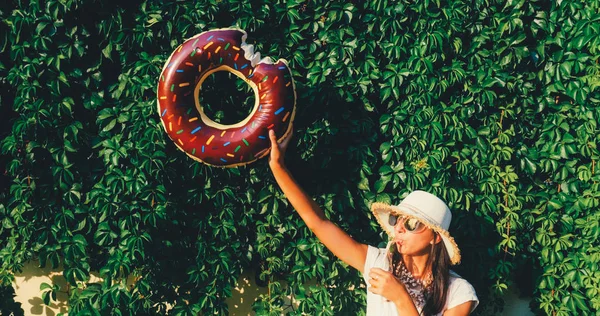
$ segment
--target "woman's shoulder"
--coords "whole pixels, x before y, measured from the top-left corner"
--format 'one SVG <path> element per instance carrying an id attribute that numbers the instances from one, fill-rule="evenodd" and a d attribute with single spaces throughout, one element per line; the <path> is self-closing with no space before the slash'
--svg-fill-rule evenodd
<path id="1" fill-rule="evenodd" d="M 449 309 L 466 302 L 471 301 L 475 301 L 472 307 L 472 311 L 478 305 L 479 301 L 476 294 L 474 287 L 467 280 L 463 278 L 454 271 L 450 270 L 449 277 L 449 281 L 447 301 L 445 309 Z"/>
<path id="2" fill-rule="evenodd" d="M 460 284 L 465 283 L 470 285 L 470 283 L 465 279 L 453 270 L 449 270 L 449 283 L 452 284 L 456 282 L 458 284 Z"/>
<path id="3" fill-rule="evenodd" d="M 474 287 L 472 286 L 470 282 L 469 282 L 454 271 L 450 270 L 449 273 L 449 290 L 450 292 L 455 291 L 471 291 L 475 293 Z"/>

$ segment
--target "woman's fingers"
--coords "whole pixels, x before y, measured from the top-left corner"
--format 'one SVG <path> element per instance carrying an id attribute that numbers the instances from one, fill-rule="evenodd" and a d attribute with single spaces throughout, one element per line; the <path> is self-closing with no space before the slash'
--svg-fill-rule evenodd
<path id="1" fill-rule="evenodd" d="M 388 272 L 379 268 L 371 268 L 369 274 L 370 277 L 376 276 L 380 277 L 384 276 L 390 272 Z"/>
<path id="2" fill-rule="evenodd" d="M 270 129 L 272 130 L 269 130 L 269 136 L 271 144 L 271 150 L 278 150 L 278 146 L 276 136 L 274 130 Z"/>
<path id="3" fill-rule="evenodd" d="M 371 280 L 370 278 L 369 283 L 368 290 L 376 294 L 380 294 L 381 290 L 380 285 L 381 287 L 381 280 L 371 277 Z"/>
<path id="4" fill-rule="evenodd" d="M 284 140 L 280 143 L 277 142 L 277 137 L 273 129 L 268 131 L 269 137 L 271 144 L 271 152 L 269 157 L 269 161 L 273 163 L 277 162 L 278 163 L 283 163 L 283 157 L 285 153 L 293 134 L 293 130 L 290 125 L 290 132 Z"/>
<path id="5" fill-rule="evenodd" d="M 374 285 L 374 283 L 378 284 L 379 283 L 385 278 L 385 273 L 383 270 L 376 268 L 372 268 L 369 272 L 369 276 L 371 279 L 371 285 Z"/>
<path id="6" fill-rule="evenodd" d="M 290 132 L 284 140 L 278 145 L 277 141 L 277 137 L 275 134 L 274 130 L 270 129 L 272 130 L 269 130 L 269 136 L 271 143 L 272 150 L 273 149 L 277 148 L 278 149 L 285 150 L 289 144 L 290 141 L 293 135 L 293 129 L 290 130 Z"/>

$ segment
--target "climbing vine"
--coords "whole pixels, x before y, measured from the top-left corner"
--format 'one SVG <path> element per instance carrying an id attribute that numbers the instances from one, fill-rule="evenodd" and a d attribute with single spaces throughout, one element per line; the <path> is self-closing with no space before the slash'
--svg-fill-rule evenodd
<path id="1" fill-rule="evenodd" d="M 297 87 L 298 99 L 294 141 L 287 158 L 292 173 L 332 220 L 361 242 L 380 245 L 386 238 L 368 211 L 372 202 L 398 203 L 410 190 L 425 189 L 446 199 L 454 213 L 451 230 L 463 252 L 463 262 L 455 270 L 473 283 L 482 302 L 476 313 L 487 314 L 503 310 L 502 296 L 512 287 L 533 298 L 532 311 L 550 315 L 592 314 L 600 309 L 600 213 L 599 162 L 600 76 L 600 5 L 592 1 L 293 1 L 153 1 L 11 0 L 0 3 L 0 164 L 0 273 L 1 313 L 20 309 L 9 288 L 15 274 L 31 259 L 43 266 L 63 266 L 69 289 L 46 283 L 40 290 L 46 304 L 55 299 L 58 290 L 69 294 L 69 312 L 165 315 L 225 314 L 233 308 L 225 303 L 242 272 L 254 271 L 256 284 L 268 290 L 252 305 L 257 314 L 364 314 L 365 292 L 360 274 L 335 258 L 312 234 L 279 191 L 264 160 L 236 169 L 211 168 L 193 161 L 177 150 L 162 130 L 155 105 L 157 78 L 167 57 L 182 41 L 208 29 L 235 26 L 248 31 L 248 42 L 264 55 L 289 60 Z M 250 102 L 247 87 L 227 77 L 207 80 L 204 101 L 218 119 L 235 112 L 223 107 Z M 221 92 L 228 85 L 234 93 L 225 103 Z M 89 282 L 92 271 L 103 277 L 100 283 Z M 289 305 L 286 297 L 293 297 L 298 305 Z"/>

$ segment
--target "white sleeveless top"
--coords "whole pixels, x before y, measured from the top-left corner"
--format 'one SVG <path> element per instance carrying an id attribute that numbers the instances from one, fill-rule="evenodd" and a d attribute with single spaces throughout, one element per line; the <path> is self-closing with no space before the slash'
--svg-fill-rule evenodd
<path id="1" fill-rule="evenodd" d="M 387 271 L 390 271 L 389 261 L 386 248 L 376 248 L 372 246 L 368 246 L 367 255 L 363 272 L 363 277 L 366 283 L 367 289 L 367 316 L 397 316 L 398 313 L 394 303 L 388 301 L 385 297 L 373 293 L 368 290 L 369 284 L 369 272 L 371 268 L 380 268 Z M 470 301 L 474 301 L 471 312 L 476 308 L 479 302 L 474 289 L 472 285 L 467 281 L 454 272 L 450 270 L 449 279 L 448 293 L 445 306 L 441 313 L 434 316 L 441 316 L 445 310 L 450 309 L 463 303 Z M 417 306 L 418 311 L 421 312 L 422 306 Z"/>

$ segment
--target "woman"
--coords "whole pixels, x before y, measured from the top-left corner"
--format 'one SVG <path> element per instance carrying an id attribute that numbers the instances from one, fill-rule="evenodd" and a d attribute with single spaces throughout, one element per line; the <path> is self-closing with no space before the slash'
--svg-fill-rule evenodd
<path id="1" fill-rule="evenodd" d="M 310 229 L 329 250 L 341 260 L 362 272 L 367 286 L 367 315 L 440 315 L 449 316 L 468 315 L 479 303 L 472 285 L 449 269 L 450 264 L 460 263 L 460 253 L 458 247 L 448 232 L 451 216 L 450 210 L 443 201 L 431 194 L 421 191 L 413 191 L 397 207 L 375 202 L 371 208 L 378 222 L 389 235 L 391 240 L 387 247 L 380 249 L 357 242 L 333 223 L 327 219 L 318 205 L 301 189 L 285 167 L 284 156 L 292 134 L 279 144 L 273 130 L 269 130 L 271 145 L 269 165 L 278 184 L 290 202 Z"/>

